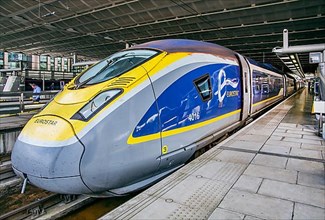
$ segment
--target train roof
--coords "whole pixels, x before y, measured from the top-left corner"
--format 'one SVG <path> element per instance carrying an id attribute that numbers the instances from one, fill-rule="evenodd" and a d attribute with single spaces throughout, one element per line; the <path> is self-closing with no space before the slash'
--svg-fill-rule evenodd
<path id="1" fill-rule="evenodd" d="M 259 66 L 260 67 L 271 71 L 274 72 L 284 75 L 285 73 L 275 67 L 268 63 L 261 63 L 254 60 L 250 58 L 247 58 L 250 63 L 256 66 Z"/>
<path id="2" fill-rule="evenodd" d="M 133 46 L 129 49 L 145 48 L 156 49 L 156 50 L 165 51 L 168 53 L 179 52 L 192 52 L 205 53 L 222 55 L 234 57 L 235 56 L 235 52 L 225 47 L 215 44 L 207 42 L 193 40 L 181 39 L 164 39 L 166 40 L 161 40 L 153 41 Z"/>
<path id="3" fill-rule="evenodd" d="M 215 44 L 201 41 L 184 39 L 165 39 L 163 40 L 158 40 L 145 43 L 133 46 L 128 49 L 153 49 L 168 52 L 166 53 L 181 52 L 194 52 L 221 55 L 229 57 L 236 58 L 236 52 L 233 51 L 225 47 Z M 284 75 L 285 73 L 276 68 L 270 64 L 266 63 L 260 63 L 250 58 L 247 58 L 250 63 L 265 69 Z"/>

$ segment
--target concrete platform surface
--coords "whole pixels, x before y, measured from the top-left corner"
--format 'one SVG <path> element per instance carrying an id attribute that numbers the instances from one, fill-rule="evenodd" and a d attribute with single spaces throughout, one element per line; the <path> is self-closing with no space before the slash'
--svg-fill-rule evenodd
<path id="1" fill-rule="evenodd" d="M 11 116 L 9 115 L 5 117 L 4 117 L 0 115 L 0 132 L 4 132 L 7 130 L 22 128 L 23 128 L 28 121 L 36 112 L 32 112 L 28 113 L 24 113 Z"/>
<path id="2" fill-rule="evenodd" d="M 325 219 L 325 176 L 324 171 L 325 157 L 325 141 L 317 136 L 313 124 L 313 116 L 308 113 L 309 109 L 305 104 L 313 98 L 304 90 L 280 104 L 260 118 L 185 166 L 171 175 L 104 216 L 100 219 L 247 219 Z M 299 114 L 299 118 L 294 119 L 294 114 Z"/>
<path id="3" fill-rule="evenodd" d="M 7 154 L 11 153 L 12 150 L 18 136 L 21 130 L 32 116 L 36 113 L 35 112 L 31 112 L 29 113 L 25 113 L 17 115 L 0 115 L 0 154 Z"/>

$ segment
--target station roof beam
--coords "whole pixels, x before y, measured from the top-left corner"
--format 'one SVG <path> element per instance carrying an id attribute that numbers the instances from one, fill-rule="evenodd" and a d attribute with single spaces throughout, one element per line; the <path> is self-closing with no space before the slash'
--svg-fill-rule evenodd
<path id="1" fill-rule="evenodd" d="M 109 0 L 84 1 L 76 0 L 15 0 L 13 1 L 4 1 L 0 6 L 0 50 L 13 51 L 19 51 L 32 54 L 47 54 L 51 56 L 68 56 L 72 53 L 76 53 L 80 57 L 98 60 L 125 48 L 125 42 L 131 45 L 138 44 L 153 40 L 172 38 L 195 39 L 220 44 L 261 62 L 268 62 L 281 69 L 284 65 L 272 51 L 274 47 L 282 44 L 282 30 L 287 27 L 290 31 L 291 46 L 323 43 L 325 39 L 325 0 L 263 0 L 259 1 L 243 0 L 232 1 L 212 0 Z M 308 57 L 303 53 L 297 53 L 304 72 L 314 72 L 317 67 L 308 63 Z"/>

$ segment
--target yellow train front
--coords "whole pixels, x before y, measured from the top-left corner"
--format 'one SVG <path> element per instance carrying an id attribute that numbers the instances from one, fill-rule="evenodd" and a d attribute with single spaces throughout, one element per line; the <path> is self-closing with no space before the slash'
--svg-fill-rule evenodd
<path id="1" fill-rule="evenodd" d="M 72 81 L 39 113 L 29 121 L 19 136 L 12 153 L 12 165 L 17 174 L 32 184 L 50 191 L 66 194 L 91 194 L 95 196 L 107 196 L 122 195 L 148 186 L 183 165 L 205 142 L 209 142 L 244 123 L 247 118 L 276 101 L 282 99 L 285 94 L 283 75 L 258 67 L 231 50 L 214 44 L 189 40 L 162 40 L 139 45 L 112 55 L 87 70 Z M 268 86 L 264 82 L 263 75 L 268 79 Z"/>

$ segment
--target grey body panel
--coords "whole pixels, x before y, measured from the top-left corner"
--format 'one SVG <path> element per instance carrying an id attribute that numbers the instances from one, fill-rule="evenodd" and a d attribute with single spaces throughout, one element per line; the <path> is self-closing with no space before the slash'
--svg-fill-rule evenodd
<path id="1" fill-rule="evenodd" d="M 27 143 L 17 140 L 13 149 L 11 160 L 14 168 L 28 175 L 45 178 L 59 178 L 80 175 L 79 170 L 79 162 L 84 149 L 80 142 L 76 142 L 70 145 L 62 147 L 43 147 L 35 145 L 31 145 Z"/>
<path id="2" fill-rule="evenodd" d="M 160 172 L 166 172 L 166 171 L 182 165 L 183 164 L 195 153 L 196 147 L 195 145 L 191 145 L 193 146 L 183 147 L 182 147 L 178 149 L 161 156 L 160 158 L 161 162 L 159 168 Z"/>
<path id="3" fill-rule="evenodd" d="M 27 175 L 28 181 L 34 185 L 40 188 L 47 190 L 52 191 L 63 194 L 87 194 L 92 193 L 84 184 L 80 176 L 73 176 L 62 178 L 46 178 L 38 177 L 30 175 Z M 23 178 L 25 178 L 24 174 L 19 171 L 15 169 L 14 168 L 14 172 L 19 176 Z"/>
<path id="4" fill-rule="evenodd" d="M 177 169 L 181 167 L 182 166 L 178 166 L 165 172 L 162 172 L 154 176 L 147 179 L 145 179 L 136 183 L 129 185 L 128 186 L 110 190 L 109 192 L 119 195 L 127 194 L 129 192 L 135 191 L 143 188 L 147 186 L 152 184 L 152 183 L 156 182 Z"/>
<path id="5" fill-rule="evenodd" d="M 80 142 L 76 142 L 70 145 L 62 147 L 42 147 L 28 144 L 17 140 L 12 153 L 12 162 L 15 173 L 22 178 L 27 178 L 32 185 L 51 191 L 64 194 L 70 194 L 91 193 L 91 192 L 82 181 L 79 170 L 79 163 L 84 149 Z"/>
<path id="6" fill-rule="evenodd" d="M 240 119 L 240 113 L 237 114 L 232 116 L 210 124 L 203 127 L 185 132 L 175 135 L 163 138 L 163 144 L 170 146 L 167 148 L 179 148 L 171 152 L 169 149 L 169 153 L 162 156 L 160 170 L 164 170 L 169 169 L 176 165 L 184 163 L 192 156 L 196 149 L 192 148 L 186 151 L 186 147 L 206 137 L 211 135 L 219 130 L 223 129 L 239 121 Z"/>
<path id="7" fill-rule="evenodd" d="M 82 158 L 80 168 L 82 177 L 88 187 L 95 191 L 104 191 L 110 189 L 124 187 L 148 178 L 153 176 L 158 171 L 158 167 L 160 162 L 159 157 L 161 153 L 161 141 L 158 139 L 138 144 L 128 145 L 127 140 L 144 114 L 155 101 L 151 85 L 150 83 L 144 88 L 128 100 L 107 116 L 83 137 L 82 136 L 81 141 L 85 146 L 85 153 Z"/>

